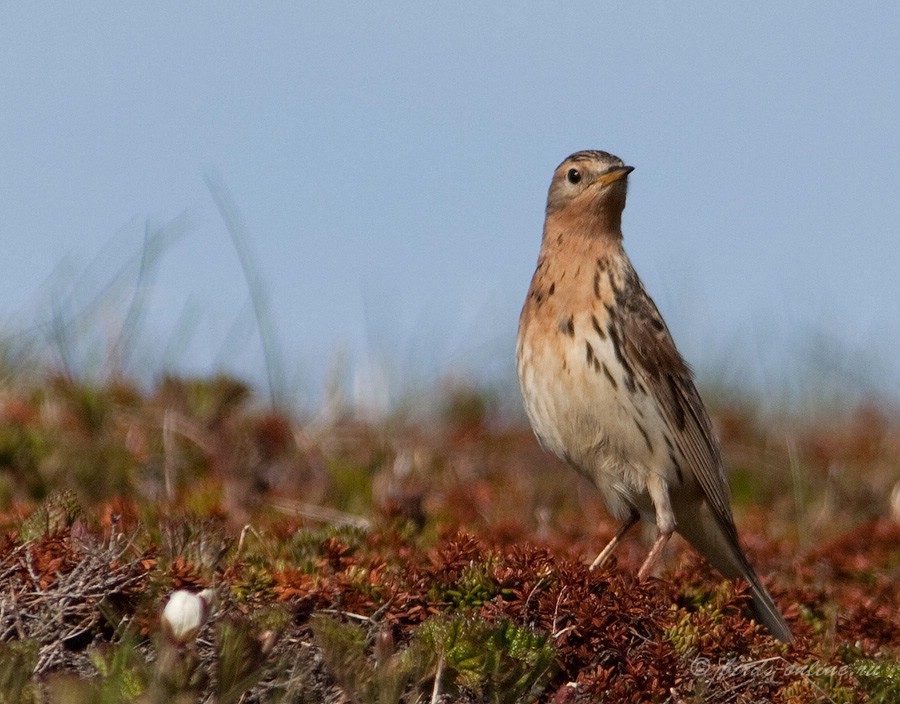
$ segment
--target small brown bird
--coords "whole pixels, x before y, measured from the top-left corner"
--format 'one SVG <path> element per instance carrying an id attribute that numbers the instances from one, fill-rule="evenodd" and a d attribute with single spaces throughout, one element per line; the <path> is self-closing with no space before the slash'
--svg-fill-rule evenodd
<path id="1" fill-rule="evenodd" d="M 744 578 L 751 586 L 753 616 L 779 640 L 792 641 L 791 631 L 740 547 L 719 447 L 690 369 L 677 350 L 664 321 L 640 281 L 622 245 L 621 216 L 626 202 L 627 178 L 634 168 L 603 151 L 581 151 L 570 156 L 556 169 L 549 190 L 541 251 L 520 319 L 517 346 L 517 370 L 526 409 L 538 441 L 592 481 L 599 488 L 610 511 L 623 525 L 590 567 L 602 565 L 628 529 L 642 517 L 657 524 L 658 537 L 638 573 L 639 580 L 647 577 L 672 533 L 677 530 L 727 578 Z"/>

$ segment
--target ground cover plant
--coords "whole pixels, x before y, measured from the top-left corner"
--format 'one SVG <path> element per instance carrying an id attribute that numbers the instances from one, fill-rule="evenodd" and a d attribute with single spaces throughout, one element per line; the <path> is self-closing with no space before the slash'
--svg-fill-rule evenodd
<path id="1" fill-rule="evenodd" d="M 122 378 L 95 384 L 63 377 L 8 377 L 0 388 L 0 702 L 557 702 L 900 702 L 900 507 L 891 510 L 891 492 L 900 480 L 900 418 L 877 404 L 813 418 L 765 416 L 748 401 L 711 404 L 729 470 L 737 520 L 745 546 L 798 637 L 791 648 L 774 641 L 746 615 L 744 585 L 724 581 L 679 540 L 666 553 L 657 579 L 634 582 L 650 537 L 634 533 L 605 568 L 590 573 L 585 566 L 615 530 L 595 489 L 539 449 L 525 423 L 500 411 L 491 393 L 454 383 L 441 389 L 433 412 L 367 420 L 339 408 L 306 420 L 274 409 L 234 378 L 166 378 L 147 391 Z M 177 590 L 210 595 L 209 615 L 190 636 L 180 637 L 160 619 L 168 599 Z"/>

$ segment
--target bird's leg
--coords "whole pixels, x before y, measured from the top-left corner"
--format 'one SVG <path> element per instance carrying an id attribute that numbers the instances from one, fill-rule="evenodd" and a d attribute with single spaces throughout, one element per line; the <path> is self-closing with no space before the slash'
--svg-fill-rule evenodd
<path id="1" fill-rule="evenodd" d="M 638 572 L 637 577 L 639 582 L 644 580 L 648 576 L 674 531 L 676 526 L 674 513 L 670 502 L 666 480 L 659 475 L 651 475 L 647 481 L 647 490 L 654 505 L 656 516 L 656 521 L 659 532 L 658 536 L 650 552 Z"/>
<path id="2" fill-rule="evenodd" d="M 650 552 L 638 572 L 637 577 L 638 581 L 640 582 L 646 579 L 662 552 L 665 546 L 671 537 L 674 531 L 672 530 L 665 532 L 661 530 Z"/>
<path id="3" fill-rule="evenodd" d="M 597 556 L 589 567 L 590 571 L 602 566 L 615 549 L 628 530 L 636 524 L 640 517 L 640 515 L 636 509 L 632 508 L 630 514 L 621 525 L 614 536 Z"/>

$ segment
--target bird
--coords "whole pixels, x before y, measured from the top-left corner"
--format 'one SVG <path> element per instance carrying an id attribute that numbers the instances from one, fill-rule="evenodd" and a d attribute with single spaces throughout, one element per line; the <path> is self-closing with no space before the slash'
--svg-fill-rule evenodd
<path id="1" fill-rule="evenodd" d="M 571 154 L 555 169 L 548 193 L 544 228 L 537 264 L 520 317 L 516 348 L 516 367 L 525 409 L 539 443 L 589 479 L 598 488 L 611 514 L 622 524 L 591 566 L 594 570 L 607 560 L 628 530 L 642 518 L 656 525 L 658 536 L 636 576 L 640 582 L 648 577 L 671 535 L 677 531 L 727 579 L 743 578 L 750 585 L 750 612 L 778 641 L 793 642 L 792 632 L 740 546 L 718 439 L 694 382 L 693 371 L 676 348 L 672 335 L 624 250 L 621 225 L 629 174 L 635 169 L 611 153 L 589 149 Z"/>

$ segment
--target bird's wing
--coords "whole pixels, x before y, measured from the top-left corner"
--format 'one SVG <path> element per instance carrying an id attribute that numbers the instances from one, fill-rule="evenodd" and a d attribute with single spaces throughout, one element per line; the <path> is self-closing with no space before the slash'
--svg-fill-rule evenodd
<path id="1" fill-rule="evenodd" d="M 691 369 L 681 356 L 658 310 L 629 263 L 617 287 L 613 287 L 618 306 L 626 308 L 624 313 L 613 318 L 619 330 L 623 357 L 630 362 L 633 373 L 648 393 L 654 397 L 663 416 L 672 431 L 670 439 L 685 460 L 705 495 L 720 525 L 737 544 L 738 540 L 731 510 L 728 485 L 721 459 L 718 443 L 714 436 L 710 420 L 694 383 Z"/>

